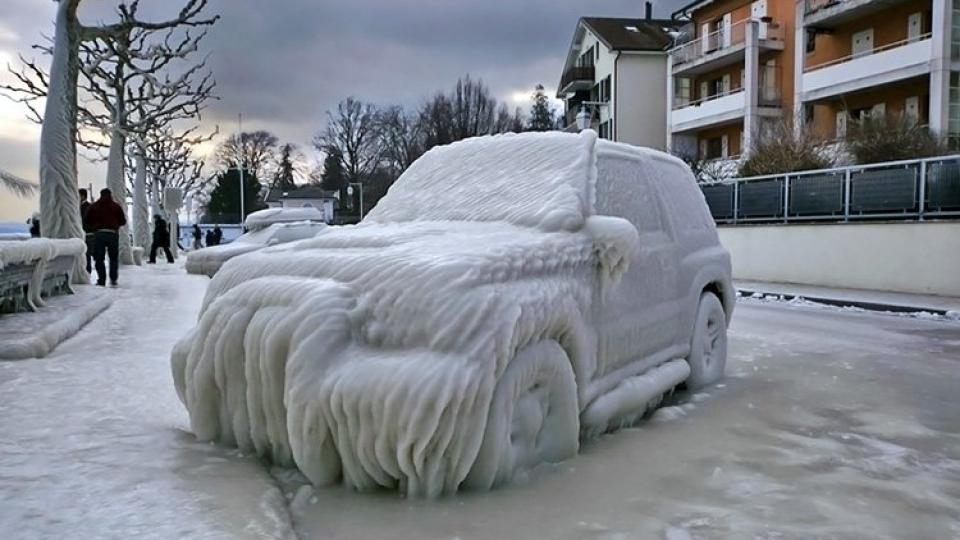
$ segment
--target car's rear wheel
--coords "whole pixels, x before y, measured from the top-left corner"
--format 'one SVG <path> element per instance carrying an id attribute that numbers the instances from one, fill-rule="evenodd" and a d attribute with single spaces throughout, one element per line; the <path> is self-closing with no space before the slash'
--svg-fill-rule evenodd
<path id="1" fill-rule="evenodd" d="M 714 383 L 722 377 L 725 367 L 727 350 L 726 315 L 718 296 L 708 292 L 701 295 L 691 342 L 691 350 L 687 360 L 690 367 L 690 375 L 686 382 L 687 389 L 697 389 Z"/>
<path id="2" fill-rule="evenodd" d="M 510 480 L 519 471 L 532 467 L 541 462 L 557 462 L 575 455 L 579 447 L 579 424 L 576 385 L 573 371 L 568 357 L 556 341 L 545 341 L 527 347 L 520 351 L 507 368 L 497 383 L 491 403 L 483 440 L 477 457 L 463 485 L 473 489 L 487 489 Z"/>

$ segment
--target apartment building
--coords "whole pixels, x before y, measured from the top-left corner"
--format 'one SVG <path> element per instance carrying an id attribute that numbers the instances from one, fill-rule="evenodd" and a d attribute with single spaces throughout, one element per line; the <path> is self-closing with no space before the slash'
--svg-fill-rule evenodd
<path id="1" fill-rule="evenodd" d="M 602 137 L 631 144 L 662 149 L 666 147 L 667 135 L 663 121 L 667 99 L 667 50 L 671 47 L 679 25 L 678 21 L 654 19 L 651 15 L 651 5 L 647 3 L 646 18 L 612 18 L 584 17 L 578 21 L 562 73 L 557 95 L 565 103 L 564 126 L 567 131 L 578 131 L 578 114 Z"/>
<path id="2" fill-rule="evenodd" d="M 674 20 L 689 22 L 685 35 L 668 54 L 668 91 L 671 101 L 666 118 L 669 135 L 669 148 L 676 153 L 703 159 L 736 158 L 750 149 L 751 139 L 762 133 L 765 125 L 792 117 L 794 104 L 794 59 L 795 53 L 794 0 L 698 0 L 673 13 Z"/>
<path id="3" fill-rule="evenodd" d="M 960 87 L 958 57 L 960 34 L 954 30 L 960 23 L 960 0 L 797 0 L 795 7 L 796 29 L 795 40 L 804 45 L 796 50 L 795 64 L 802 67 L 795 72 L 795 109 L 803 112 L 801 120 L 824 138 L 840 138 L 845 135 L 849 124 L 868 115 L 902 115 L 951 138 L 955 145 L 960 134 Z"/>

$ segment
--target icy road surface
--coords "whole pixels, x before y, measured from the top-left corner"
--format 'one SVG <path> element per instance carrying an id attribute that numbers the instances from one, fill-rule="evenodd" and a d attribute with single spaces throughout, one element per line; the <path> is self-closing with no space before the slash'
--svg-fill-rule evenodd
<path id="1" fill-rule="evenodd" d="M 171 343 L 193 325 L 207 278 L 185 275 L 180 267 L 125 269 L 114 306 L 46 359 L 0 363 L 0 538 L 291 538 L 294 525 L 301 539 L 502 539 L 506 538 L 627 539 L 769 538 L 774 539 L 960 539 L 960 323 L 748 301 L 738 305 L 731 333 L 728 376 L 719 386 L 658 411 L 649 422 L 584 446 L 581 456 L 559 465 L 540 468 L 523 483 L 483 494 L 464 494 L 436 501 L 410 501 L 393 493 L 357 494 L 342 488 L 316 490 L 298 485 L 297 475 L 279 472 L 286 498 L 260 463 L 235 451 L 197 443 L 187 430 L 187 415 L 174 393 L 168 360 Z"/>

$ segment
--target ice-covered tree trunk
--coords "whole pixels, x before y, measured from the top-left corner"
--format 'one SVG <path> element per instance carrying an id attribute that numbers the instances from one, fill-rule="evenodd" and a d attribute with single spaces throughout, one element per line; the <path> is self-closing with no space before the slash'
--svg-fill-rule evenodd
<path id="1" fill-rule="evenodd" d="M 57 13 L 51 64 L 49 75 L 49 85 L 40 140 L 40 185 L 41 229 L 43 236 L 53 238 L 83 238 L 84 234 L 80 217 L 76 157 L 78 55 L 80 27 L 76 17 L 77 6 L 80 0 L 59 0 Z M 78 258 L 74 267 L 73 278 L 74 283 L 89 283 L 89 277 L 82 258 Z"/>
<path id="2" fill-rule="evenodd" d="M 151 237 L 149 227 L 149 208 L 147 199 L 146 184 L 146 163 L 142 152 L 136 154 L 136 163 L 134 187 L 134 242 L 136 246 L 149 250 Z"/>
<path id="3" fill-rule="evenodd" d="M 124 152 L 127 138 L 121 130 L 115 128 L 112 133 L 108 157 L 107 178 L 107 186 L 113 194 L 114 198 L 120 205 L 125 215 L 127 211 L 126 202 L 125 163 Z M 123 226 L 119 232 L 119 249 L 121 264 L 134 264 L 128 226 Z M 118 119 L 114 125 L 120 126 L 123 119 Z"/>
<path id="4" fill-rule="evenodd" d="M 150 186 L 150 207 L 153 215 L 157 215 L 161 213 L 161 209 L 159 189 L 159 181 L 156 176 L 152 176 Z"/>

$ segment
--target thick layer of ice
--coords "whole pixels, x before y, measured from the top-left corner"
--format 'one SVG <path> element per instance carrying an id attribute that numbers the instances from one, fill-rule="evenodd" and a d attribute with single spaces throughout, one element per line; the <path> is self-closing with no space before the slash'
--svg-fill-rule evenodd
<path id="1" fill-rule="evenodd" d="M 297 208 L 270 208 L 254 212 L 248 215 L 244 221 L 244 225 L 247 230 L 253 231 L 265 228 L 278 223 L 285 223 L 309 221 L 323 223 L 325 216 L 321 210 L 311 206 L 305 206 Z"/>
<path id="2" fill-rule="evenodd" d="M 199 274 L 204 274 L 212 277 L 226 261 L 234 257 L 261 249 L 268 246 L 283 244 L 312 237 L 325 228 L 326 224 L 315 222 L 295 222 L 291 223 L 276 223 L 242 235 L 231 243 L 205 248 L 188 253 L 185 266 L 188 273 Z"/>
<path id="3" fill-rule="evenodd" d="M 56 239 L 36 238 L 38 239 L 0 241 L 0 270 L 8 265 L 32 263 L 51 260 L 57 257 L 67 255 L 82 256 L 85 252 L 85 243 L 79 239 Z"/>
<path id="4" fill-rule="evenodd" d="M 432 149 L 414 163 L 390 189 L 389 193 L 367 216 L 367 220 L 381 222 L 431 221 L 444 220 L 498 221 L 550 231 L 579 229 L 590 212 L 592 189 L 591 182 L 596 173 L 596 134 L 590 130 L 575 136 L 561 133 L 529 133 L 475 138 Z"/>
<path id="5" fill-rule="evenodd" d="M 341 482 L 360 489 L 386 487 L 428 497 L 466 486 L 485 489 L 508 480 L 517 471 L 539 462 L 560 460 L 576 454 L 580 435 L 624 422 L 687 375 L 675 365 L 625 387 L 585 420 L 599 425 L 582 425 L 581 412 L 598 396 L 617 388 L 620 380 L 671 361 L 671 356 L 639 359 L 636 343 L 644 341 L 635 306 L 622 317 L 610 311 L 606 295 L 641 257 L 635 225 L 619 217 L 590 215 L 598 167 L 597 136 L 549 133 L 499 136 L 465 141 L 434 150 L 411 167 L 360 225 L 327 228 L 312 238 L 261 250 L 226 261 L 209 286 L 197 327 L 175 347 L 171 364 L 178 393 L 190 412 L 192 429 L 200 438 L 235 445 L 283 465 L 295 465 L 316 485 Z M 640 287 L 656 288 L 662 276 L 634 276 L 615 304 L 619 310 Z M 659 300 L 676 313 L 685 309 L 685 297 Z M 659 161 L 642 164 L 656 175 Z M 673 162 L 662 174 L 677 176 Z"/>

